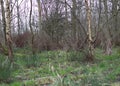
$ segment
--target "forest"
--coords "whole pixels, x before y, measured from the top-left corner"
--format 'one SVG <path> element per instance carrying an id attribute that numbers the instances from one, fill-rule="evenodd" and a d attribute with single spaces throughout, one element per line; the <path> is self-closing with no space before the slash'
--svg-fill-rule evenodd
<path id="1" fill-rule="evenodd" d="M 120 86 L 120 26 L 120 0 L 0 0 L 0 86 Z"/>

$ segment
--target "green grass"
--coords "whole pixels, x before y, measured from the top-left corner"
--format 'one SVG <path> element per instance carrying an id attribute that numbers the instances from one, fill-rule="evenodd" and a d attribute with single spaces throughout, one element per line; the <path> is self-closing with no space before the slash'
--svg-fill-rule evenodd
<path id="1" fill-rule="evenodd" d="M 110 55 L 105 55 L 101 49 L 96 49 L 95 52 L 95 62 L 93 63 L 84 62 L 85 55 L 81 52 L 69 51 L 71 52 L 61 51 L 46 51 L 39 53 L 35 55 L 34 56 L 27 52 L 31 52 L 28 50 L 16 49 L 15 53 L 15 58 L 14 67 L 15 69 L 11 72 L 4 72 L 1 66 L 0 72 L 3 72 L 0 74 L 0 78 L 3 77 L 6 79 L 8 78 L 12 78 L 14 80 L 8 84 L 5 82 L 1 82 L 0 86 L 24 86 L 22 85 L 29 86 L 41 85 L 58 86 L 101 86 L 118 86 L 115 84 L 118 84 L 120 79 L 120 53 L 117 51 L 120 51 L 117 48 L 113 49 L 113 54 L 109 56 Z M 5 61 L 5 59 L 4 59 L 0 61 L 2 62 L 1 63 Z M 0 57 L 4 57 L 5 56 L 0 56 Z M 2 76 L 2 75 L 6 75 L 6 76 Z M 9 68 L 5 68 L 8 69 L 9 71 Z M 8 73 L 9 76 L 7 76 Z"/>
<path id="2" fill-rule="evenodd" d="M 0 55 L 0 82 L 6 81 L 7 82 L 11 81 L 10 80 L 11 74 L 13 70 L 13 69 L 12 65 L 7 57 L 2 57 L 4 56 Z"/>

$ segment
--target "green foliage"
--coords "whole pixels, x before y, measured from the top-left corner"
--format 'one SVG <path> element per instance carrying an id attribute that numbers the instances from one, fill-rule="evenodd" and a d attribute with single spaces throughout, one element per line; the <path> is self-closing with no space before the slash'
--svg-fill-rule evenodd
<path id="1" fill-rule="evenodd" d="M 84 57 L 85 57 L 83 53 L 81 52 L 71 51 L 73 52 L 69 52 L 68 55 L 67 60 L 70 61 L 76 61 L 80 62 L 83 61 Z"/>
<path id="2" fill-rule="evenodd" d="M 34 80 L 30 80 L 30 81 L 25 82 L 25 86 L 35 86 L 35 81 Z"/>
<path id="3" fill-rule="evenodd" d="M 38 78 L 40 78 L 40 83 L 44 84 L 42 85 L 50 84 L 48 85 L 55 86 L 98 86 L 111 86 L 109 85 L 119 80 L 120 78 L 120 66 L 119 61 L 120 63 L 120 57 L 117 51 L 117 49 L 114 49 L 113 54 L 108 56 L 109 55 L 104 55 L 101 49 L 96 49 L 95 54 L 96 59 L 94 63 L 86 63 L 88 62 L 83 63 L 83 59 L 85 58 L 84 53 L 75 51 L 71 51 L 67 52 L 63 51 L 46 51 L 39 53 L 35 55 L 31 55 L 25 54 L 20 48 L 20 53 L 18 49 L 15 53 L 15 55 L 14 66 L 12 67 L 18 68 L 14 70 L 16 71 L 12 71 L 11 66 L 7 60 L 2 56 L 0 56 L 1 57 L 0 64 L 1 65 L 0 67 L 2 71 L 0 71 L 1 72 L 0 75 L 1 76 L 5 78 L 4 80 L 8 79 L 10 78 L 12 72 L 12 76 L 14 78 L 14 82 L 7 86 L 23 86 L 21 85 L 32 86 L 39 85 L 39 81 Z M 49 81 L 49 77 L 50 77 L 54 78 L 48 83 Z M 25 81 L 23 83 L 19 82 L 21 81 Z M 8 72 L 9 69 L 11 72 Z M 5 64 L 4 66 L 1 64 Z M 5 86 L 4 83 L 3 86 Z M 2 70 L 5 69 L 7 70 Z M 2 85 L 1 83 L 0 86 Z"/>
<path id="4" fill-rule="evenodd" d="M 26 57 L 24 58 L 25 64 L 27 67 L 36 67 L 38 64 L 37 60 L 38 61 L 37 57 L 38 59 L 38 57 L 34 55 L 32 56 Z"/>
<path id="5" fill-rule="evenodd" d="M 47 76 L 53 75 L 51 70 L 50 69 L 46 67 L 41 67 L 43 68 L 39 68 L 38 73 L 41 77 L 48 75 Z"/>
<path id="6" fill-rule="evenodd" d="M 109 72 L 107 77 L 105 78 L 112 81 L 119 81 L 120 77 L 120 68 L 118 67 L 117 67 L 113 70 L 112 70 Z"/>
<path id="7" fill-rule="evenodd" d="M 72 80 L 70 76 L 60 77 L 59 75 L 55 80 L 55 82 L 50 86 L 76 86 L 74 82 Z"/>
<path id="8" fill-rule="evenodd" d="M 15 82 L 11 84 L 9 85 L 11 86 L 24 86 L 20 83 L 22 82 Z"/>
<path id="9" fill-rule="evenodd" d="M 11 63 L 10 62 L 8 58 L 3 56 L 0 56 L 0 81 L 5 81 L 9 79 L 10 79 L 12 71 Z"/>
<path id="10" fill-rule="evenodd" d="M 3 83 L 1 83 L 0 86 L 10 86 L 10 85 Z"/>
<path id="11" fill-rule="evenodd" d="M 89 85 L 94 86 L 103 86 L 103 84 L 108 83 L 105 79 L 104 75 L 100 75 L 99 73 L 99 75 L 97 74 L 87 73 L 89 74 L 85 74 L 84 77 L 84 79 L 83 77 L 79 83 L 81 83 L 81 86 L 84 86 L 82 85 L 87 86 Z"/>
<path id="12" fill-rule="evenodd" d="M 70 75 L 62 77 L 58 77 L 54 80 L 56 81 L 50 86 L 101 86 L 106 85 L 104 86 L 109 86 L 109 84 L 108 83 L 102 75 L 90 74 L 86 75 L 88 74 L 85 74 L 84 77 L 80 77 L 77 81 L 75 78 L 74 79 L 72 75 Z"/>
<path id="13" fill-rule="evenodd" d="M 1 44 L 0 42 L 0 53 L 2 53 L 4 55 L 8 55 L 8 51 L 6 46 Z"/>
<path id="14" fill-rule="evenodd" d="M 18 62 L 18 64 L 25 66 L 29 68 L 30 67 L 36 67 L 40 65 L 39 57 L 40 58 L 38 55 L 26 55 L 28 56 L 18 57 L 16 58 L 17 62 Z"/>

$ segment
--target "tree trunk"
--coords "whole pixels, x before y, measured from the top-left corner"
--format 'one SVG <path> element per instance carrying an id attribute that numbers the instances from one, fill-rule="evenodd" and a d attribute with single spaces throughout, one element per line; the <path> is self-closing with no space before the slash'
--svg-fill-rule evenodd
<path id="1" fill-rule="evenodd" d="M 73 39 L 74 43 L 76 40 L 76 36 L 77 26 L 76 28 L 77 23 L 76 18 L 75 20 L 74 16 L 78 16 L 76 14 L 77 5 L 76 0 L 72 0 L 72 6 L 71 13 L 72 17 L 71 15 L 72 25 L 73 32 L 72 30 L 73 34 L 73 36 L 72 34 L 74 41 Z"/>
<path id="2" fill-rule="evenodd" d="M 41 17 L 41 4 L 40 0 L 37 0 L 38 7 L 39 19 L 39 30 L 43 29 L 42 28 L 41 21 L 42 20 Z"/>
<path id="3" fill-rule="evenodd" d="M 101 11 L 102 7 L 101 0 L 99 0 L 99 11 L 98 24 L 98 29 L 100 29 L 101 17 Z"/>
<path id="4" fill-rule="evenodd" d="M 118 17 L 118 0 L 111 0 L 112 2 L 112 13 L 113 19 L 112 23 L 113 23 L 112 27 L 113 31 L 112 30 L 113 33 L 112 34 L 116 33 L 116 36 L 115 34 L 113 38 L 114 38 L 115 45 L 119 45 L 119 33 L 118 20 L 119 20 Z"/>
<path id="5" fill-rule="evenodd" d="M 91 2 L 89 0 L 85 0 L 86 8 L 87 16 L 88 30 L 88 52 L 87 57 L 86 57 L 88 61 L 93 61 L 94 59 L 93 46 L 92 41 L 92 37 L 91 24 L 91 13 L 89 3 Z"/>
<path id="6" fill-rule="evenodd" d="M 3 0 L 1 0 L 0 4 L 1 3 L 2 16 L 2 20 L 3 26 L 4 34 L 5 38 L 4 36 L 5 41 L 5 44 L 7 44 L 6 33 L 6 26 L 5 13 L 4 4 Z"/>
<path id="7" fill-rule="evenodd" d="M 65 0 L 65 14 L 66 22 L 68 22 L 68 11 L 67 4 L 67 0 Z"/>
<path id="8" fill-rule="evenodd" d="M 31 5 L 30 9 L 29 20 L 29 25 L 31 32 L 31 42 L 32 54 L 34 55 L 35 54 L 34 43 L 34 34 L 31 22 L 32 12 L 32 0 L 30 0 L 30 5 Z"/>
<path id="9" fill-rule="evenodd" d="M 110 25 L 106 24 L 106 27 L 103 31 L 103 32 L 105 36 L 105 47 L 104 45 L 105 49 L 105 54 L 110 55 L 112 52 L 112 46 L 111 39 L 110 35 L 109 26 Z M 108 9 L 107 2 L 108 1 L 104 0 L 104 4 L 105 14 L 105 16 L 108 24 L 109 21 L 108 20 Z"/>
<path id="10" fill-rule="evenodd" d="M 8 52 L 8 56 L 11 62 L 13 62 L 13 54 L 12 45 L 11 32 L 11 26 L 10 13 L 10 1 L 8 0 L 6 0 L 6 34 L 7 44 Z"/>
<path id="11" fill-rule="evenodd" d="M 17 0 L 17 23 L 18 29 L 17 27 L 18 31 L 18 35 L 20 35 L 20 18 L 19 5 Z"/>

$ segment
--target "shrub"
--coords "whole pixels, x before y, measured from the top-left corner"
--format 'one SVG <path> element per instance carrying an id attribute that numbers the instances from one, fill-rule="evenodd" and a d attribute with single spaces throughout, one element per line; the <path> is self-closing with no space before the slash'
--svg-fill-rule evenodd
<path id="1" fill-rule="evenodd" d="M 12 38 L 14 38 L 14 42 L 16 46 L 17 47 L 18 47 L 22 48 L 30 43 L 28 43 L 29 41 L 29 37 L 31 36 L 30 32 L 23 32 L 25 33 L 20 33 L 22 34 L 17 35 L 14 37 Z"/>

